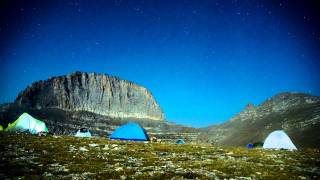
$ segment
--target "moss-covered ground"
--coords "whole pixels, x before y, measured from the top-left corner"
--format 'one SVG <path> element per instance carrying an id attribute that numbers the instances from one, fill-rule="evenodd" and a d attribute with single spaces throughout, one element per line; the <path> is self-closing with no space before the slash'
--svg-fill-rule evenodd
<path id="1" fill-rule="evenodd" d="M 100 137 L 88 138 L 79 138 L 68 136 L 50 136 L 40 137 L 32 135 L 7 133 L 0 133 L 0 179 L 14 178 L 37 179 L 150 179 L 230 179 L 320 179 L 320 151 L 317 149 L 307 149 L 295 151 L 255 149 L 216 146 L 201 144 L 187 144 L 183 145 L 154 143 L 115 141 L 111 141 L 105 138 Z"/>

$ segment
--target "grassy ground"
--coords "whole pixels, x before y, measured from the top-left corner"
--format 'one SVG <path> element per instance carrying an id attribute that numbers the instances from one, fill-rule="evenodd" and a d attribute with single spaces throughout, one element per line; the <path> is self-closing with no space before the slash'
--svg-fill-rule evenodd
<path id="1" fill-rule="evenodd" d="M 104 179 L 108 178 L 115 179 L 171 179 L 193 179 L 197 178 L 204 179 L 222 179 L 226 178 L 245 179 L 320 179 L 320 151 L 316 149 L 310 149 L 295 151 L 285 151 L 254 149 L 223 147 L 207 145 L 183 145 L 152 143 L 113 141 L 103 138 L 92 138 L 88 139 L 65 136 L 51 136 L 43 137 L 21 134 L 0 133 L 0 179 L 25 177 L 27 179 L 72 179 Z"/>

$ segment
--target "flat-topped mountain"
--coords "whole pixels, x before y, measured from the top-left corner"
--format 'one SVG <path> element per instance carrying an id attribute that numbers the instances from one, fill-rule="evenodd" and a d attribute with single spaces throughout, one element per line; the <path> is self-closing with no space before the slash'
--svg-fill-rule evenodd
<path id="1" fill-rule="evenodd" d="M 260 105 L 255 107 L 253 104 L 248 104 L 245 109 L 227 122 L 220 125 L 212 126 L 203 129 L 199 139 L 210 142 L 219 144 L 237 146 L 244 146 L 248 143 L 263 142 L 269 133 L 275 130 L 282 129 L 286 132 L 298 147 L 320 147 L 320 97 L 310 95 L 301 93 L 282 93 L 268 99 Z"/>
<path id="2" fill-rule="evenodd" d="M 132 82 L 119 79 L 119 78 L 103 74 L 76 72 L 65 76 L 54 77 L 44 81 L 38 81 L 34 83 L 19 94 L 15 101 L 15 104 L 38 109 L 47 108 L 55 108 L 70 111 L 85 111 L 107 116 L 113 118 L 130 118 L 156 120 L 164 120 L 164 114 L 156 100 L 147 89 Z"/>

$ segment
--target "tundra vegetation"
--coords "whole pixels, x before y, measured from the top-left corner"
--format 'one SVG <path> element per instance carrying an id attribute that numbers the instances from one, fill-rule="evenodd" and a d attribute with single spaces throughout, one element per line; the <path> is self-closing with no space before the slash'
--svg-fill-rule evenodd
<path id="1" fill-rule="evenodd" d="M 170 178 L 177 179 L 185 178 L 216 179 L 232 178 L 241 179 L 285 179 L 289 178 L 296 179 L 320 179 L 320 153 L 319 149 L 300 149 L 297 151 L 254 149 L 247 149 L 243 147 L 236 147 L 218 146 L 210 144 L 187 144 L 179 145 L 172 143 L 153 143 L 118 141 L 112 141 L 102 137 L 84 138 L 80 138 L 69 136 L 37 136 L 26 134 L 16 134 L 4 132 L 0 134 L 0 179 L 13 178 L 17 178 L 36 179 L 40 178 L 49 179 L 64 178 L 68 179 L 72 178 L 83 179 L 92 178 L 141 179 L 145 178 L 166 179 Z"/>

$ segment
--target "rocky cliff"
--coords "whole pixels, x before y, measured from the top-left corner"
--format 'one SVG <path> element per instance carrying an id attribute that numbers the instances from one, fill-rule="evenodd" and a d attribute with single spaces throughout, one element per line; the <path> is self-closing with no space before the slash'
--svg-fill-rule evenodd
<path id="1" fill-rule="evenodd" d="M 160 107 L 150 92 L 145 88 L 134 83 L 111 76 L 102 74 L 90 73 L 76 72 L 65 76 L 54 77 L 44 81 L 39 81 L 34 83 L 19 94 L 15 101 L 15 104 L 22 106 L 30 107 L 38 109 L 49 108 L 55 108 L 70 111 L 86 111 L 114 118 L 130 118 L 156 120 L 164 120 L 164 115 Z"/>
<path id="2" fill-rule="evenodd" d="M 248 104 L 245 109 L 227 122 L 223 124 L 202 129 L 202 132 L 198 139 L 200 139 L 219 144 L 228 145 L 244 146 L 248 143 L 263 142 L 267 135 L 274 130 L 281 129 L 285 130 L 295 144 L 299 147 L 320 147 L 320 97 L 313 96 L 301 93 L 282 93 L 268 99 L 263 103 L 255 107 L 251 104 Z"/>

